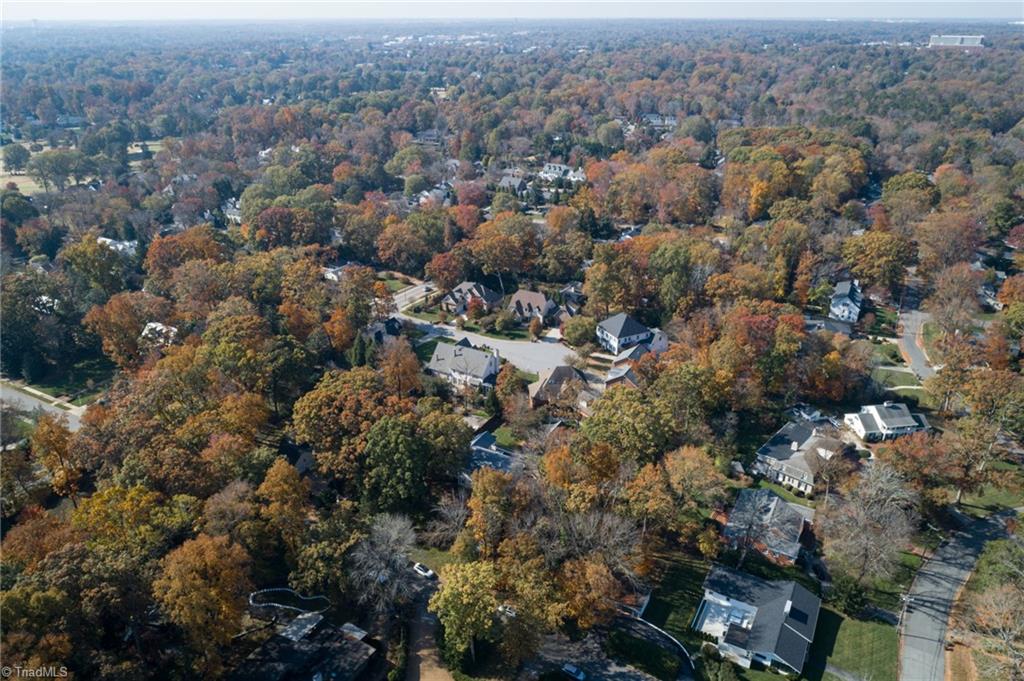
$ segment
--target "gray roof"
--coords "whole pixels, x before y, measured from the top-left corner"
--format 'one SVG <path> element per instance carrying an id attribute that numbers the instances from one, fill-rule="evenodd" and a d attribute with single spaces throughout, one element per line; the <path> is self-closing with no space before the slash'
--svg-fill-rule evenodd
<path id="1" fill-rule="evenodd" d="M 862 294 L 856 282 L 849 280 L 844 280 L 836 283 L 834 289 L 831 300 L 835 302 L 845 298 L 858 305 L 862 302 Z"/>
<path id="2" fill-rule="evenodd" d="M 526 316 L 535 314 L 546 316 L 553 305 L 544 294 L 536 291 L 532 291 L 524 289 L 518 289 L 511 297 L 508 306 L 508 310 L 520 316 Z"/>
<path id="3" fill-rule="evenodd" d="M 757 451 L 757 455 L 781 461 L 786 461 L 796 456 L 801 451 L 803 444 L 814 434 L 815 422 L 802 420 L 787 422 L 764 444 Z M 793 448 L 793 442 L 798 443 L 798 449 Z"/>
<path id="4" fill-rule="evenodd" d="M 800 550 L 800 538 L 804 526 L 805 516 L 771 490 L 763 489 L 742 489 L 738 495 L 724 532 L 726 537 L 742 539 L 751 525 L 755 524 L 764 529 L 757 532 L 756 540 L 763 542 L 770 551 L 796 559 Z"/>
<path id="5" fill-rule="evenodd" d="M 579 370 L 567 365 L 561 365 L 541 371 L 538 376 L 538 380 L 528 385 L 528 393 L 531 398 L 548 401 L 559 396 L 564 387 L 574 381 L 578 381 L 582 384 L 586 385 L 586 378 Z"/>
<path id="6" fill-rule="evenodd" d="M 624 313 L 619 313 L 604 320 L 597 325 L 602 329 L 611 335 L 616 338 L 621 338 L 649 333 L 651 332 L 647 327 L 629 315 Z"/>
<path id="7" fill-rule="evenodd" d="M 751 629 L 746 631 L 734 625 L 728 631 L 725 641 L 754 652 L 771 652 L 797 672 L 801 672 L 813 639 L 821 604 L 820 599 L 802 586 L 792 581 L 767 581 L 746 573 L 715 566 L 708 575 L 704 583 L 706 589 L 755 607 L 757 611 Z"/>
<path id="8" fill-rule="evenodd" d="M 492 355 L 488 352 L 474 348 L 467 344 L 454 344 L 439 342 L 426 368 L 432 372 L 445 375 L 455 372 L 468 375 L 484 381 L 494 374 L 488 368 Z"/>
<path id="9" fill-rule="evenodd" d="M 460 301 L 475 297 L 479 298 L 489 305 L 493 305 L 501 301 L 501 295 L 481 283 L 469 281 L 463 281 L 453 289 L 448 295 L 452 298 Z"/>
<path id="10" fill-rule="evenodd" d="M 982 46 L 984 35 L 931 35 L 929 43 L 930 46 L 975 47 Z"/>
<path id="11" fill-rule="evenodd" d="M 905 404 L 894 402 L 887 402 L 875 406 L 878 416 L 886 427 L 891 428 L 898 428 L 913 427 L 917 425 L 917 421 L 913 417 Z"/>

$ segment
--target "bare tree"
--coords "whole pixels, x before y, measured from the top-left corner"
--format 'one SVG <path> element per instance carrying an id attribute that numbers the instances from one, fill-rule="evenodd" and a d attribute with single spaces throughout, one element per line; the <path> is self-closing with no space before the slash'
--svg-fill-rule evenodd
<path id="1" fill-rule="evenodd" d="M 742 497 L 742 501 L 738 500 L 729 518 L 729 524 L 737 529 L 729 532 L 729 537 L 736 542 L 739 549 L 737 568 L 741 568 L 751 548 L 765 542 L 769 532 L 772 507 L 774 502 L 774 494 L 763 494 L 749 489 Z"/>
<path id="2" fill-rule="evenodd" d="M 431 545 L 441 548 L 447 548 L 451 546 L 460 532 L 464 528 L 469 515 L 465 491 L 460 490 L 455 493 L 446 493 L 434 507 L 434 515 L 423 534 L 424 539 Z"/>
<path id="3" fill-rule="evenodd" d="M 379 514 L 372 519 L 368 537 L 357 544 L 352 552 L 350 560 L 350 578 L 355 589 L 360 603 L 371 605 L 376 613 L 383 615 L 391 611 L 394 605 L 408 599 L 414 590 L 413 574 L 410 568 L 409 554 L 415 542 L 415 534 L 412 524 L 406 516 L 392 514 Z"/>
<path id="4" fill-rule="evenodd" d="M 826 557 L 863 584 L 867 578 L 886 576 L 890 574 L 901 550 L 908 544 L 916 526 L 918 497 L 896 470 L 881 462 L 876 462 L 856 483 L 844 500 L 827 508 L 821 526 Z"/>

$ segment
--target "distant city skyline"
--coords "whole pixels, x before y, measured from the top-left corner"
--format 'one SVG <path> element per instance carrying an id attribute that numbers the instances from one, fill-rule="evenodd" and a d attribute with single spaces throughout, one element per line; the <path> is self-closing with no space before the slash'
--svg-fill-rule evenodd
<path id="1" fill-rule="evenodd" d="M 893 2 L 870 0 L 855 2 L 828 0 L 802 1 L 743 0 L 718 2 L 611 2 L 602 0 L 572 1 L 521 0 L 517 2 L 379 0 L 375 2 L 341 2 L 325 0 L 302 0 L 298 2 L 247 0 L 98 0 L 5 0 L 1 11 L 3 22 L 28 21 L 159 22 L 202 21 L 362 20 L 431 21 L 453 20 L 637 19 L 876 20 L 958 20 L 1019 21 L 1024 19 L 1024 3 L 1019 1 L 955 2 L 908 0 Z"/>

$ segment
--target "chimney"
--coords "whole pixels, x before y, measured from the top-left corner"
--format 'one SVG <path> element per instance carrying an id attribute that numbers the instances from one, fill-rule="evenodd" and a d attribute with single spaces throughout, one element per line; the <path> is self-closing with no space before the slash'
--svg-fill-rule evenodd
<path id="1" fill-rule="evenodd" d="M 784 614 L 788 615 L 790 612 L 792 604 L 792 600 L 787 600 L 785 605 L 784 608 Z"/>
<path id="2" fill-rule="evenodd" d="M 791 444 L 791 450 L 794 452 L 798 451 L 800 447 L 800 443 L 796 441 L 792 441 Z"/>

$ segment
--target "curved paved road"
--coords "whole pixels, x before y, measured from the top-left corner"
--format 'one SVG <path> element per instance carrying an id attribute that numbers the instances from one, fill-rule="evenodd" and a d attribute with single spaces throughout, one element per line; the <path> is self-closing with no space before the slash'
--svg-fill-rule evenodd
<path id="1" fill-rule="evenodd" d="M 53 403 L 45 401 L 26 392 L 16 389 L 4 381 L 0 381 L 0 399 L 16 408 L 31 411 L 38 409 L 55 414 L 66 416 L 68 420 L 68 426 L 73 432 L 80 428 L 80 415 L 85 412 L 85 407 L 72 407 L 68 409 L 57 407 Z"/>
<path id="2" fill-rule="evenodd" d="M 986 541 L 1006 536 L 1001 514 L 986 520 L 974 520 L 940 546 L 931 559 L 922 566 L 912 584 L 903 624 L 901 652 L 901 681 L 945 681 L 945 646 L 950 610 L 959 590 L 967 580 Z"/>

